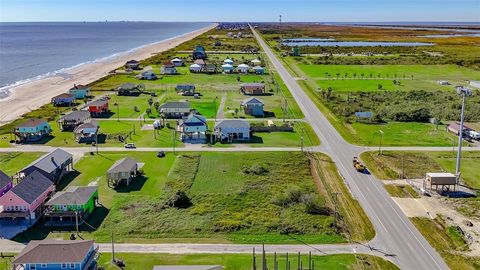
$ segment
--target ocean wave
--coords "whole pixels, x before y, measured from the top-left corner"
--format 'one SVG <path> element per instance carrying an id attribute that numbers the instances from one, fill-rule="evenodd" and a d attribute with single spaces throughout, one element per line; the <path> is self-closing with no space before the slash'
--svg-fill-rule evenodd
<path id="1" fill-rule="evenodd" d="M 70 67 L 63 68 L 53 71 L 49 72 L 29 78 L 17 81 L 13 83 L 0 87 L 0 100 L 7 99 L 10 95 L 12 89 L 23 85 L 44 79 L 51 77 L 58 76 L 69 76 L 68 72 L 73 69 L 86 65 L 91 64 L 111 61 L 119 57 L 131 54 L 143 48 L 161 43 L 167 42 L 183 36 L 185 36 L 200 30 L 204 28 L 200 28 L 183 34 L 178 35 L 158 41 L 146 44 L 124 51 L 115 53 L 108 56 L 99 58 L 81 63 L 75 65 Z"/>

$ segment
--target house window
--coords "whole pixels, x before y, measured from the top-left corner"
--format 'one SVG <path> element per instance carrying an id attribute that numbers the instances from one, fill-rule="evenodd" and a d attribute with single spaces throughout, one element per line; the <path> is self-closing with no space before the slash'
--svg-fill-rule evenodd
<path id="1" fill-rule="evenodd" d="M 71 263 L 70 266 L 71 269 L 75 268 L 75 264 L 73 263 Z"/>
<path id="2" fill-rule="evenodd" d="M 31 270 L 35 270 L 36 269 L 36 265 L 34 264 L 30 264 L 29 269 Z"/>
<path id="3" fill-rule="evenodd" d="M 67 268 L 67 264 L 63 263 L 62 262 L 61 267 L 62 269 L 66 269 Z"/>
<path id="4" fill-rule="evenodd" d="M 47 266 L 47 264 L 41 264 L 41 268 L 46 268 Z"/>

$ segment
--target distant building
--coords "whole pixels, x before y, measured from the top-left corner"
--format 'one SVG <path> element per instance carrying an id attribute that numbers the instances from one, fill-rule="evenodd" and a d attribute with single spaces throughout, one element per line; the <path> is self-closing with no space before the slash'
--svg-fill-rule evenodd
<path id="1" fill-rule="evenodd" d="M 74 94 L 67 93 L 63 93 L 61 94 L 56 96 L 51 99 L 53 106 L 71 106 L 75 104 L 75 102 L 76 98 Z"/>
<path id="2" fill-rule="evenodd" d="M 263 67 L 259 66 L 255 66 L 252 68 L 254 73 L 258 75 L 263 75 L 265 73 L 265 69 Z"/>
<path id="3" fill-rule="evenodd" d="M 249 62 L 253 65 L 251 66 L 260 66 L 262 62 L 262 61 L 258 59 L 254 59 Z"/>
<path id="4" fill-rule="evenodd" d="M 157 80 L 158 78 L 154 72 L 150 70 L 147 70 L 135 76 L 137 79 L 144 80 Z"/>
<path id="5" fill-rule="evenodd" d="M 49 135 L 52 131 L 51 127 L 48 122 L 42 119 L 37 119 L 33 118 L 35 119 L 30 119 L 16 126 L 13 131 L 16 137 L 18 137 L 21 142 L 36 142 L 41 140 Z"/>
<path id="6" fill-rule="evenodd" d="M 118 95 L 121 96 L 139 96 L 142 92 L 143 84 L 141 85 L 136 84 L 132 83 L 123 83 L 123 84 L 119 86 L 114 90 L 116 90 Z"/>
<path id="7" fill-rule="evenodd" d="M 127 157 L 116 161 L 110 168 L 107 172 L 107 182 L 109 187 L 112 186 L 114 187 L 119 185 L 124 181 L 128 187 L 131 180 L 137 176 L 138 170 L 138 162 L 131 158 Z"/>
<path id="8" fill-rule="evenodd" d="M 232 59 L 228 58 L 224 60 L 223 63 L 226 64 L 233 65 L 234 63 L 234 61 Z"/>
<path id="9" fill-rule="evenodd" d="M 243 100 L 242 104 L 241 104 L 244 109 L 245 114 L 259 117 L 263 117 L 264 115 L 264 102 L 260 99 L 255 97 L 251 97 L 244 100 Z"/>
<path id="10" fill-rule="evenodd" d="M 190 96 L 194 95 L 196 89 L 194 84 L 177 84 L 175 88 L 176 92 L 181 94 L 184 96 Z"/>
<path id="11" fill-rule="evenodd" d="M 13 187 L 13 183 L 12 178 L 0 170 L 0 197 L 1 197 Z"/>
<path id="12" fill-rule="evenodd" d="M 73 111 L 59 118 L 58 122 L 62 131 L 72 131 L 78 126 L 84 123 L 89 121 L 91 118 L 90 112 L 85 110 L 81 110 L 77 111 Z"/>
<path id="13" fill-rule="evenodd" d="M 109 109 L 109 105 L 108 100 L 104 99 L 100 99 L 91 102 L 87 104 L 88 108 L 88 110 L 90 113 L 92 117 L 100 117 L 104 115 L 110 111 Z"/>
<path id="14" fill-rule="evenodd" d="M 73 132 L 75 137 L 75 141 L 79 142 L 80 143 L 87 143 L 96 142 L 99 130 L 99 126 L 97 122 L 95 121 L 89 121 L 91 122 L 84 123 L 76 127 Z"/>
<path id="15" fill-rule="evenodd" d="M 94 210 L 97 205 L 98 199 L 98 186 L 70 186 L 65 191 L 61 191 L 54 194 L 51 199 L 46 202 L 45 221 L 45 225 L 56 226 L 68 225 L 70 226 L 75 225 L 78 220 L 78 224 L 82 224 Z"/>
<path id="16" fill-rule="evenodd" d="M 191 66 L 190 64 L 189 71 L 192 73 L 201 73 L 203 69 L 202 66 L 201 66 L 197 64 L 192 64 Z"/>
<path id="17" fill-rule="evenodd" d="M 480 81 L 470 81 L 469 85 L 478 89 L 480 89 Z"/>
<path id="18" fill-rule="evenodd" d="M 76 84 L 71 88 L 69 89 L 69 93 L 72 94 L 74 94 L 76 99 L 84 99 L 90 95 L 90 87 L 83 85 L 76 85 Z"/>
<path id="19" fill-rule="evenodd" d="M 442 191 L 446 185 L 448 187 L 453 185 L 455 191 L 456 182 L 457 183 L 457 176 L 451 173 L 447 173 L 441 172 L 443 173 L 427 173 L 426 176 L 426 185 L 428 185 L 432 190 L 432 186 L 435 186 L 435 189 L 438 189 L 438 186 L 442 186 Z"/>
<path id="20" fill-rule="evenodd" d="M 168 102 L 161 104 L 159 107 L 159 112 L 165 116 L 167 118 L 181 118 L 189 115 L 192 110 L 191 107 L 190 103 L 186 102 Z"/>
<path id="21" fill-rule="evenodd" d="M 206 73 L 209 74 L 215 74 L 217 72 L 217 68 L 215 64 L 207 64 L 205 68 Z"/>
<path id="22" fill-rule="evenodd" d="M 4 194 L 0 199 L 0 218 L 10 218 L 14 219 L 19 218 L 23 218 L 29 220 L 35 220 L 40 217 L 43 211 L 43 207 L 45 202 L 51 193 L 55 190 L 54 183 L 49 179 L 36 170 L 21 180 L 16 186 L 15 186 Z"/>
<path id="23" fill-rule="evenodd" d="M 58 183 L 64 175 L 66 175 L 69 171 L 73 170 L 73 156 L 69 153 L 62 149 L 58 148 L 51 152 L 42 156 L 34 161 L 26 167 L 19 172 L 20 178 L 31 174 L 35 171 L 39 172 L 50 180 L 54 183 Z"/>
<path id="24" fill-rule="evenodd" d="M 229 74 L 234 72 L 234 68 L 233 65 L 228 64 L 224 64 L 223 63 L 222 68 L 223 73 L 227 73 Z"/>
<path id="25" fill-rule="evenodd" d="M 191 113 L 185 120 L 181 120 L 178 126 L 178 131 L 180 132 L 181 140 L 184 142 L 201 142 L 203 143 L 206 139 L 207 123 L 205 117 Z"/>
<path id="26" fill-rule="evenodd" d="M 231 120 L 223 120 L 215 124 L 214 131 L 215 137 L 216 135 L 217 140 L 228 142 L 241 141 L 246 141 L 250 140 L 250 123 L 245 120 L 233 119 Z"/>
<path id="27" fill-rule="evenodd" d="M 261 95 L 265 94 L 265 84 L 261 83 L 244 83 L 243 85 L 242 83 L 240 90 L 243 94 L 248 95 Z"/>
<path id="28" fill-rule="evenodd" d="M 166 63 L 161 66 L 160 74 L 161 73 L 163 75 L 173 75 L 178 74 L 177 70 L 176 69 L 175 65 L 174 65 L 170 63 Z"/>
<path id="29" fill-rule="evenodd" d="M 175 58 L 173 59 L 169 62 L 172 62 L 170 63 L 177 67 L 183 66 L 184 65 L 184 61 L 183 60 L 178 58 Z"/>
<path id="30" fill-rule="evenodd" d="M 192 59 L 207 59 L 207 54 L 204 47 L 199 45 L 197 45 L 193 51 L 192 54 Z"/>
<path id="31" fill-rule="evenodd" d="M 97 269 L 97 260 L 98 247 L 94 247 L 94 240 L 32 240 L 27 245 L 15 258 L 12 263 L 13 265 L 13 269 L 32 270 L 39 270 L 43 269 L 50 270 L 63 270 L 67 269 L 76 270 L 93 270 Z"/>
<path id="32" fill-rule="evenodd" d="M 137 70 L 140 69 L 140 62 L 136 60 L 130 60 L 126 62 L 125 67 L 133 70 Z"/>
<path id="33" fill-rule="evenodd" d="M 203 69 L 207 64 L 206 61 L 203 59 L 196 59 L 194 62 L 194 64 L 200 65 Z"/>
<path id="34" fill-rule="evenodd" d="M 237 66 L 237 71 L 238 73 L 242 73 L 245 74 L 249 72 L 250 67 L 248 65 L 244 64 L 241 64 Z"/>

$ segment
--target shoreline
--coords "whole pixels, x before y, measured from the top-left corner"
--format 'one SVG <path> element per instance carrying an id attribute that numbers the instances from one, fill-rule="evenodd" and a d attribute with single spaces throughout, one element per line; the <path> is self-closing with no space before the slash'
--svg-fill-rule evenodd
<path id="1" fill-rule="evenodd" d="M 0 126 L 7 124 L 15 120 L 24 114 L 36 109 L 50 102 L 51 98 L 59 94 L 67 92 L 74 84 L 87 84 L 108 75 L 109 72 L 119 67 L 123 66 L 126 61 L 134 59 L 139 61 L 150 57 L 155 54 L 171 49 L 208 31 L 217 26 L 213 23 L 212 25 L 167 39 L 160 41 L 143 45 L 132 49 L 114 54 L 109 56 L 56 71 L 50 76 L 46 73 L 46 77 L 34 80 L 8 89 L 10 93 L 7 97 L 0 99 L 0 108 L 9 108 L 8 111 L 4 109 L 0 109 Z"/>

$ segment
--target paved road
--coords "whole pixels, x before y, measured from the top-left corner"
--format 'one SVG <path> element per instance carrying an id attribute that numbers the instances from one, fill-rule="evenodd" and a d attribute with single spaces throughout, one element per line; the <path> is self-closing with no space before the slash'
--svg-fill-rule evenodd
<path id="1" fill-rule="evenodd" d="M 264 51 L 270 59 L 273 65 L 289 89 L 305 115 L 306 120 L 310 123 L 322 142 L 321 149 L 332 157 L 345 181 L 354 195 L 368 215 L 376 230 L 376 237 L 371 241 L 371 245 L 393 255 L 393 261 L 402 269 L 449 269 L 438 253 L 434 250 L 390 197 L 383 187 L 381 182 L 370 175 L 361 174 L 355 171 L 352 165 L 352 157 L 365 150 L 364 147 L 355 146 L 347 143 L 329 122 L 303 90 L 260 36 L 252 29 L 256 38 Z"/>

